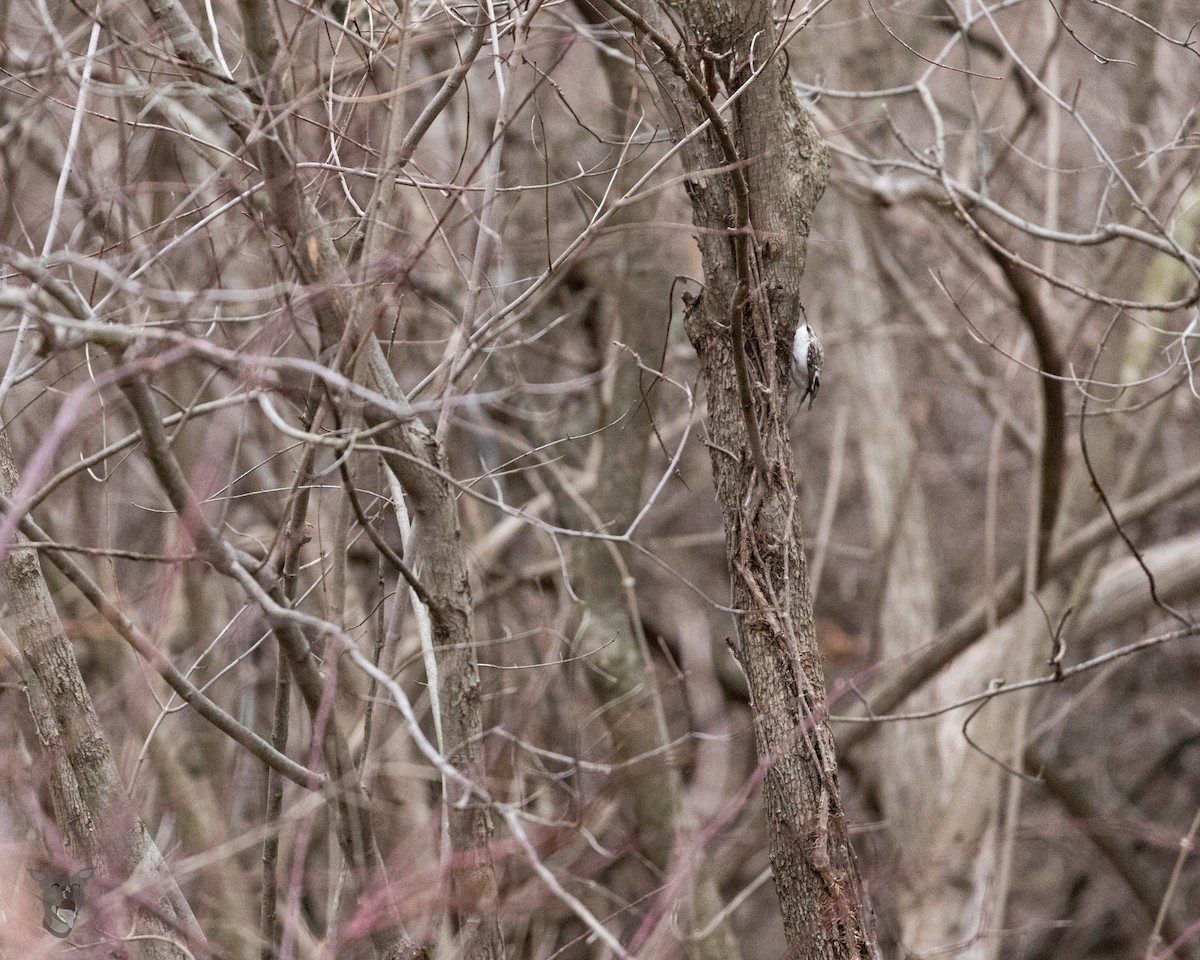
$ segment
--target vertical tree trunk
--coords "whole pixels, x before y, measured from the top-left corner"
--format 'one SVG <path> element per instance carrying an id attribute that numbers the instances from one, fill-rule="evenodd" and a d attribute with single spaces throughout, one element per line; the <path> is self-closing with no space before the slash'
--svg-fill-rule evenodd
<path id="1" fill-rule="evenodd" d="M 48 784 L 58 831 L 75 862 L 72 867 L 93 866 L 109 888 L 133 881 L 133 933 L 140 936 L 130 953 L 146 960 L 184 960 L 188 955 L 181 943 L 196 957 L 204 955 L 205 939 L 192 912 L 128 796 L 42 574 L 35 552 L 17 532 L 11 545 L 0 545 L 0 623 L 3 629 L 5 653 L 19 673 L 49 772 Z M 6 431 L 0 423 L 0 493 L 10 497 L 18 480 Z M 81 925 L 87 923 L 88 913 L 82 914 Z M 100 933 L 92 929 L 89 940 Z"/>
<path id="2" fill-rule="evenodd" d="M 828 177 L 827 153 L 810 119 L 794 97 L 780 55 L 771 58 L 775 34 L 770 4 L 758 0 L 737 5 L 708 0 L 678 5 L 674 19 L 686 32 L 682 48 L 661 32 L 653 5 L 614 3 L 664 55 L 651 61 L 675 138 L 680 141 L 707 120 L 710 129 L 686 143 L 682 152 L 704 265 L 704 294 L 689 307 L 686 329 L 699 355 L 707 392 L 709 440 L 716 490 L 724 521 L 741 662 L 751 687 L 759 757 L 766 766 L 764 789 L 773 871 L 789 948 L 794 958 L 845 958 L 874 956 L 874 938 L 840 800 L 833 740 L 828 726 L 823 675 L 813 627 L 812 603 L 795 495 L 796 481 L 786 419 L 791 340 L 800 319 L 799 281 L 805 265 L 810 218 Z M 719 84 L 735 103 L 719 112 L 710 97 Z"/>

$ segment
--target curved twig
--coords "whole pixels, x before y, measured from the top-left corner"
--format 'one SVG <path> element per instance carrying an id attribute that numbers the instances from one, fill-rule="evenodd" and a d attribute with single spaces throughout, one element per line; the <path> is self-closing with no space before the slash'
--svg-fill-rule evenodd
<path id="1" fill-rule="evenodd" d="M 1082 458 L 1094 491 L 1100 500 L 1114 529 L 1145 574 L 1153 603 L 1183 625 L 1191 627 L 1192 623 L 1177 610 L 1159 597 L 1156 580 L 1140 552 L 1121 524 L 1092 464 L 1086 439 L 1087 408 L 1090 394 L 1085 389 L 1082 393 L 1082 402 L 1079 420 L 1079 439 Z M 1115 314 L 1095 352 L 1089 374 L 1089 378 L 1093 375 L 1108 339 L 1121 314 Z"/>
<path id="2" fill-rule="evenodd" d="M 1065 451 L 1066 417 L 1063 380 L 1064 365 L 1040 297 L 1027 276 L 1009 258 L 999 255 L 994 248 L 988 248 L 993 258 L 1004 274 L 1016 297 L 1022 315 L 1032 335 L 1038 358 L 1040 371 L 1047 375 L 1039 377 L 1042 395 L 1043 421 L 1039 507 L 1036 559 L 1035 582 L 1038 586 L 1045 582 L 1045 569 L 1061 501 L 1066 455 Z"/>

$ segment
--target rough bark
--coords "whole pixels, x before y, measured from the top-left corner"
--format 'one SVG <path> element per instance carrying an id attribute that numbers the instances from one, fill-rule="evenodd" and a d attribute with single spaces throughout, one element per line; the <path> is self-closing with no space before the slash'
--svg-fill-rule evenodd
<path id="1" fill-rule="evenodd" d="M 114 957 L 131 955 L 150 960 L 185 960 L 189 952 L 198 958 L 206 952 L 205 939 L 189 906 L 129 798 L 44 579 L 35 552 L 19 533 L 0 557 L 0 614 L 7 650 L 25 692 L 49 773 L 48 784 L 57 829 L 76 865 L 94 866 L 107 888 L 131 883 L 130 911 L 135 935 L 142 935 L 127 952 L 116 940 L 112 948 Z M 0 492 L 9 497 L 17 485 L 17 474 L 6 432 L 0 423 Z M 80 930 L 86 929 L 87 914 L 83 914 Z"/>
<path id="2" fill-rule="evenodd" d="M 685 327 L 699 355 L 707 394 L 709 441 L 717 496 L 723 516 L 741 663 L 749 682 L 756 719 L 756 746 L 765 768 L 764 795 L 774 877 L 790 952 L 796 958 L 867 957 L 876 952 L 868 912 L 841 805 L 833 740 L 826 719 L 824 679 L 813 626 L 812 600 L 796 503 L 796 479 L 786 422 L 791 338 L 800 320 L 799 281 L 805 265 L 810 218 L 828 177 L 827 153 L 810 119 L 793 95 L 780 57 L 768 61 L 774 31 L 769 3 L 730 4 L 713 1 L 679 5 L 674 16 L 688 30 L 682 48 L 660 43 L 667 60 L 650 58 L 674 137 L 681 140 L 707 118 L 711 130 L 687 143 L 682 152 L 705 271 L 704 292 L 691 306 Z M 707 88 L 719 83 L 736 102 L 716 121 L 695 80 L 707 71 Z M 644 32 L 661 37 L 651 5 L 638 4 Z"/>

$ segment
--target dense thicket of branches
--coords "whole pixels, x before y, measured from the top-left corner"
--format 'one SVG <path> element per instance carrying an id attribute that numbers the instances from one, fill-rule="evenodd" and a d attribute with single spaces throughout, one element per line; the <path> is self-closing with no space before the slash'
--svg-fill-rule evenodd
<path id="1" fill-rule="evenodd" d="M 945 3 L 579 0 L 317 4 L 292 0 L 14 0 L 0 7 L 0 698 L 0 860 L 13 866 L 0 953 L 34 957 L 53 950 L 27 869 L 98 867 L 71 943 L 91 957 L 403 957 L 1200 957 L 1200 718 L 1197 714 L 1200 480 L 1200 187 L 1196 186 L 1200 35 L 1190 0 Z M 788 375 L 791 336 L 807 316 L 828 354 L 816 407 L 798 412 Z"/>

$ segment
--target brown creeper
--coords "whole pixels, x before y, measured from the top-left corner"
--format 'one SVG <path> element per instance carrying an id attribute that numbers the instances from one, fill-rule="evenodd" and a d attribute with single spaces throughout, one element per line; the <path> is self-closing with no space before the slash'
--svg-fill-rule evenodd
<path id="1" fill-rule="evenodd" d="M 797 330 L 793 341 L 791 373 L 794 379 L 803 390 L 800 400 L 801 405 L 808 398 L 810 410 L 820 387 L 820 378 L 824 355 L 823 349 L 815 333 L 806 321 Z"/>

